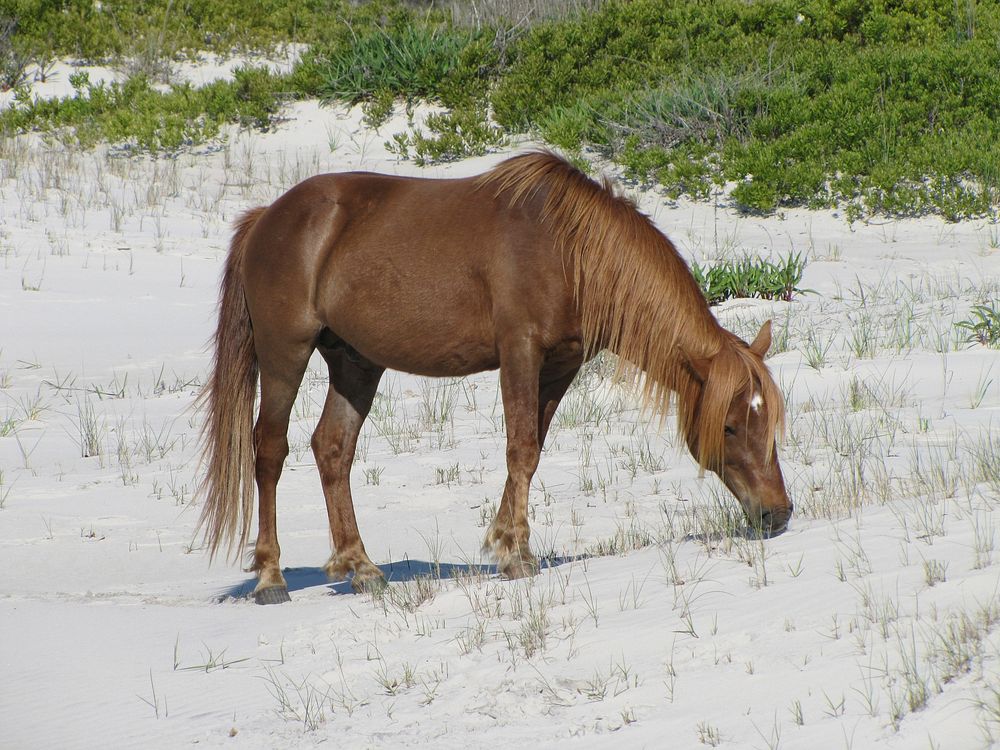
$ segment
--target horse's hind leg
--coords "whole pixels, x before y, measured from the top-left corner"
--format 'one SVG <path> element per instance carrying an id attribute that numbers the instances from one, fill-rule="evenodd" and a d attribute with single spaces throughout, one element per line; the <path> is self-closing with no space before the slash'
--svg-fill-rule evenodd
<path id="1" fill-rule="evenodd" d="M 260 367 L 261 397 L 259 413 L 254 432 L 256 458 L 255 471 L 259 499 L 258 534 L 255 546 L 253 569 L 257 572 L 258 582 L 254 592 L 255 601 L 261 604 L 281 603 L 289 600 L 286 582 L 280 570 L 280 549 L 277 538 L 276 521 L 276 489 L 289 448 L 287 434 L 290 413 L 312 349 L 311 345 L 283 346 L 279 349 L 260 345 L 258 340 L 258 356 Z"/>
<path id="2" fill-rule="evenodd" d="M 382 572 L 368 557 L 357 526 L 350 486 L 350 472 L 354 457 L 357 439 L 363 423 L 370 409 L 384 370 L 365 360 L 352 350 L 338 347 L 320 349 L 329 366 L 330 384 L 323 412 L 312 439 L 312 446 L 321 478 L 328 512 L 334 552 L 324 567 L 330 579 L 341 580 L 353 572 L 352 585 L 357 590 L 384 580 Z"/>

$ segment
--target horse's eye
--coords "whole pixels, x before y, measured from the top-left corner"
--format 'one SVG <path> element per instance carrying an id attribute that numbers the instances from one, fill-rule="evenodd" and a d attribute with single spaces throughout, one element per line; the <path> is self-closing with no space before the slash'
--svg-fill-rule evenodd
<path id="1" fill-rule="evenodd" d="M 736 434 L 736 430 L 735 428 L 728 425 L 726 425 L 724 429 L 724 431 L 727 436 L 731 436 Z"/>

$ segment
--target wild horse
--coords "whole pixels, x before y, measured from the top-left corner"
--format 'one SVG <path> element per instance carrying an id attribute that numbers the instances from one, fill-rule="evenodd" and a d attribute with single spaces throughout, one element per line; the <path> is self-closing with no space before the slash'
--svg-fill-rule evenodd
<path id="1" fill-rule="evenodd" d="M 324 569 L 332 578 L 352 574 L 355 587 L 383 576 L 367 555 L 357 527 L 349 481 L 357 438 L 385 368 L 430 376 L 460 376 L 498 367 L 507 434 L 507 478 L 500 505 L 485 540 L 505 577 L 516 578 L 537 572 L 537 560 L 529 549 L 528 491 L 553 414 L 582 364 L 605 348 L 619 356 L 619 374 L 640 384 L 645 405 L 660 416 L 676 401 L 679 431 L 701 468 L 716 472 L 740 502 L 750 523 L 768 535 L 785 530 L 792 510 L 775 452 L 775 437 L 783 425 L 783 400 L 762 359 L 770 345 L 770 322 L 749 345 L 718 325 L 689 270 L 669 239 L 608 183 L 598 184 L 553 153 L 533 152 L 508 159 L 486 174 L 464 179 L 418 179 L 358 172 L 315 176 L 292 188 L 268 207 L 251 209 L 237 221 L 222 284 L 213 371 L 201 399 L 208 412 L 204 432 L 203 526 L 210 552 L 245 548 L 251 528 L 255 479 L 259 500 L 259 524 L 253 567 L 259 576 L 254 598 L 262 604 L 289 600 L 280 568 L 275 506 L 276 488 L 288 450 L 286 432 L 294 399 L 312 353 L 318 349 L 329 368 L 329 392 L 311 442 L 325 495 L 334 550 Z M 253 423 L 258 375 L 261 405 Z"/>

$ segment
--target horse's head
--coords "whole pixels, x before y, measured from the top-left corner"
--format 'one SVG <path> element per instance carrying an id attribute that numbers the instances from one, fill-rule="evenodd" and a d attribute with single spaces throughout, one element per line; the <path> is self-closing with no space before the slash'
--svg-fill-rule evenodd
<path id="1" fill-rule="evenodd" d="M 783 402 L 780 392 L 763 363 L 763 358 L 771 344 L 771 326 L 768 320 L 750 345 L 738 343 L 743 352 L 725 350 L 712 359 L 692 361 L 691 366 L 702 385 L 696 407 L 685 433 L 690 450 L 701 466 L 713 470 L 740 502 L 751 526 L 768 535 L 780 534 L 786 529 L 794 507 L 786 491 L 776 452 L 776 435 L 783 423 Z"/>

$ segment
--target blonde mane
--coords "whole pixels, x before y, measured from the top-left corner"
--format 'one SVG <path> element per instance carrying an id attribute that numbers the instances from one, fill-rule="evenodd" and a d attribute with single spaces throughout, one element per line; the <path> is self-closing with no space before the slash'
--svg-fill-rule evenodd
<path id="1" fill-rule="evenodd" d="M 617 194 L 608 180 L 598 184 L 559 156 L 544 150 L 511 157 L 478 179 L 477 187 L 492 190 L 495 197 L 505 196 L 511 206 L 526 205 L 536 198 L 543 200 L 540 218 L 560 248 L 572 278 L 588 357 L 607 347 L 619 357 L 617 375 L 641 387 L 642 405 L 664 419 L 676 394 L 679 434 L 688 444 L 697 441 L 697 459 L 703 469 L 722 471 L 725 419 L 733 399 L 750 385 L 762 396 L 769 439 L 783 431 L 783 398 L 763 362 L 744 342 L 718 325 L 687 266 L 674 246 L 632 202 Z"/>

